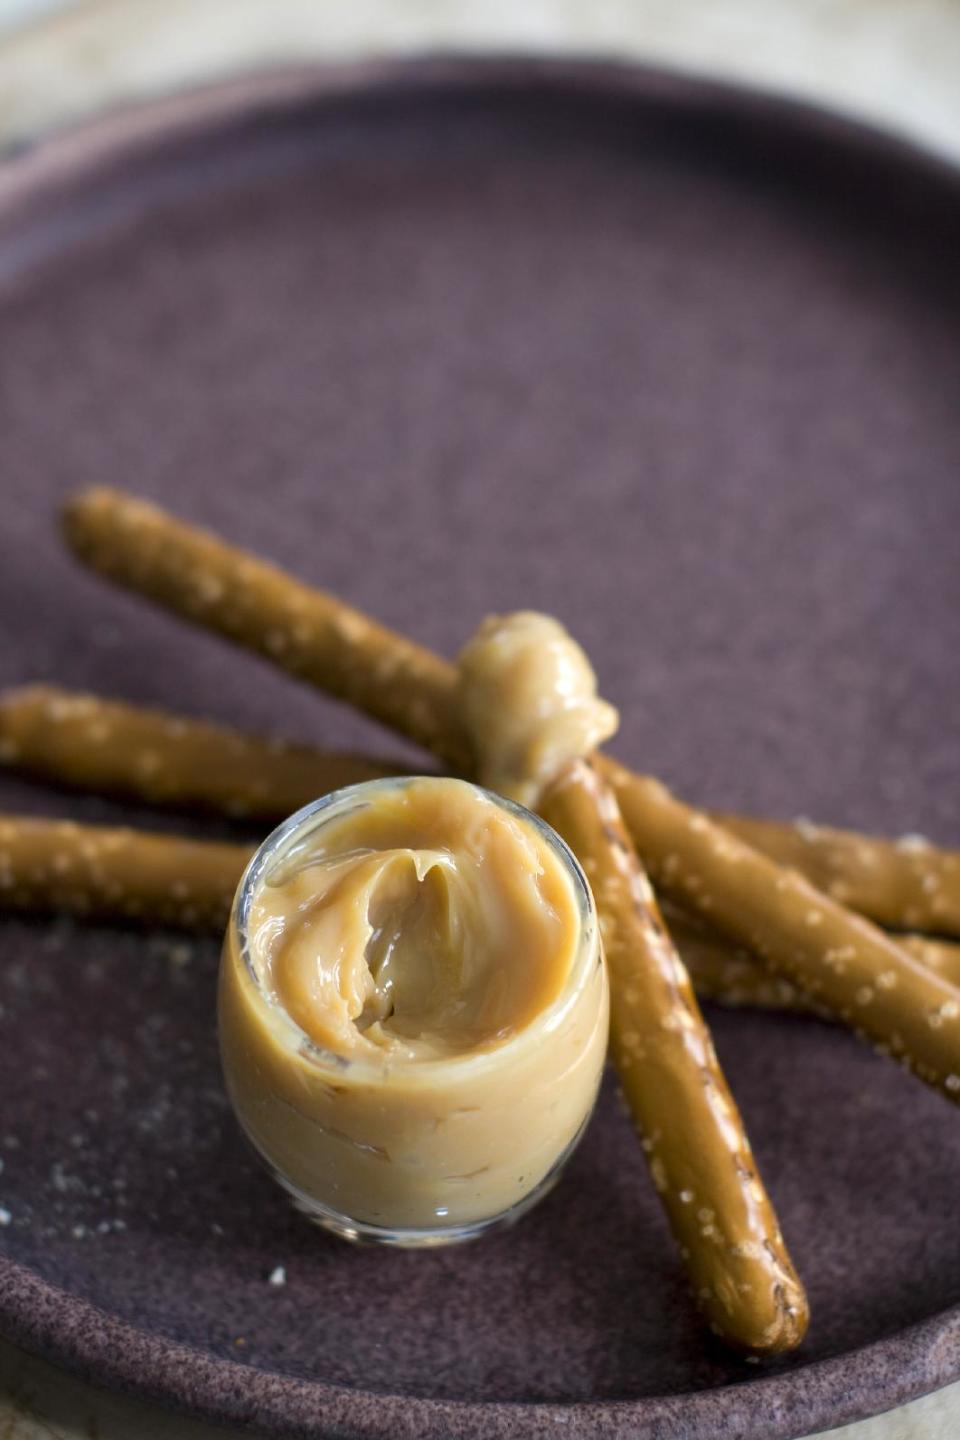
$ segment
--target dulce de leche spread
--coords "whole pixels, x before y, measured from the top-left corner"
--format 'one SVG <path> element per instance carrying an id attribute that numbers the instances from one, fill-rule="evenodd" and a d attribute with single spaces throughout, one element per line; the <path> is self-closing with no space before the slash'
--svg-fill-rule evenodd
<path id="1" fill-rule="evenodd" d="M 536 805 L 543 790 L 573 760 L 594 750 L 617 730 L 619 719 L 617 709 L 598 697 L 596 676 L 584 651 L 559 622 L 540 612 L 523 611 L 485 619 L 458 658 L 458 692 L 460 711 L 476 753 L 483 783 L 528 806 Z"/>
<path id="2" fill-rule="evenodd" d="M 223 1060 L 231 1098 L 249 1137 L 301 1204 L 362 1231 L 439 1231 L 478 1224 L 511 1211 L 542 1184 L 574 1141 L 592 1107 L 603 1062 L 607 1031 L 607 993 L 590 896 L 576 865 L 555 836 L 532 817 L 459 780 L 416 778 L 370 782 L 302 812 L 262 849 L 241 889 L 221 969 L 220 1024 Z"/>

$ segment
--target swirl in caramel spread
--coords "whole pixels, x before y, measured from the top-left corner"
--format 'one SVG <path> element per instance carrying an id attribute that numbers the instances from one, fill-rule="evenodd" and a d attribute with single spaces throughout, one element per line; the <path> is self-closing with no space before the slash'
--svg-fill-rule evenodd
<path id="1" fill-rule="evenodd" d="M 375 803 L 363 802 L 325 828 L 315 844 L 291 856 L 259 890 L 252 905 L 250 930 L 252 960 L 266 989 L 311 1039 L 338 1055 L 404 1062 L 436 1059 L 488 1049 L 521 1030 L 557 999 L 575 958 L 580 928 L 576 894 L 559 860 L 534 828 L 461 781 L 421 779 L 380 792 Z"/>

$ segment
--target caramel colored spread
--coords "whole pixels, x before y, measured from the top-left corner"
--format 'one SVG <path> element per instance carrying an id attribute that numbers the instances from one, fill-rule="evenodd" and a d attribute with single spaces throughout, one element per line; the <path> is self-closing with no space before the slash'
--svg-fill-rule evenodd
<path id="1" fill-rule="evenodd" d="M 295 854 L 259 889 L 250 914 L 251 953 L 262 984 L 311 1039 L 338 1054 L 403 1062 L 461 1055 L 490 1048 L 524 1028 L 557 998 L 575 960 L 580 930 L 577 898 L 562 864 L 535 829 L 462 782 L 425 780 L 381 792 L 375 804 L 363 804 L 331 824 L 303 856 Z"/>
<path id="2" fill-rule="evenodd" d="M 607 984 L 589 892 L 560 842 L 536 821 L 471 785 L 452 779 L 416 778 L 358 786 L 294 825 L 250 878 L 226 940 L 220 986 L 221 1049 L 230 1096 L 250 1139 L 302 1205 L 380 1231 L 430 1232 L 481 1223 L 510 1211 L 545 1182 L 576 1138 L 592 1106 L 604 1060 L 608 1020 Z"/>
<path id="3" fill-rule="evenodd" d="M 573 760 L 592 751 L 616 731 L 619 721 L 617 710 L 597 696 L 596 676 L 585 653 L 557 620 L 536 612 L 518 612 L 486 619 L 461 653 L 458 661 L 460 712 L 479 760 L 481 783 L 527 805 L 535 805 L 544 788 Z"/>

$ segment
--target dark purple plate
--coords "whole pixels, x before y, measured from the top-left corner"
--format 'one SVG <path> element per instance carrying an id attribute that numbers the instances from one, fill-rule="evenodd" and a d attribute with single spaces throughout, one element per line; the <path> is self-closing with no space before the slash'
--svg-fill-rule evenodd
<path id="1" fill-rule="evenodd" d="M 70 488 L 103 480 L 134 488 L 331 588 L 450 655 L 485 611 L 531 605 L 557 612 L 585 643 L 625 721 L 618 750 L 704 803 L 928 834 L 957 844 L 960 701 L 960 186 L 954 173 L 890 141 L 787 104 L 630 69 L 571 63 L 447 62 L 259 79 L 119 118 L 11 161 L 0 174 L 0 679 L 41 678 L 352 746 L 387 744 L 371 726 L 238 653 L 106 588 L 74 565 L 57 542 L 55 509 Z M 714 1347 L 695 1316 L 632 1136 L 608 1094 L 563 1184 L 514 1231 L 447 1254 L 386 1254 L 345 1248 L 299 1221 L 244 1150 L 220 1089 L 213 1023 L 216 946 L 163 936 L 5 921 L 0 932 L 0 1201 L 13 1218 L 1 1232 L 0 1325 L 10 1337 L 101 1383 L 286 1436 L 786 1438 L 880 1410 L 960 1376 L 960 1115 L 841 1031 L 805 1019 L 716 1013 L 716 1038 L 812 1299 L 814 1325 L 800 1355 L 753 1368 Z M 0 805 L 57 815 L 151 817 L 4 779 Z"/>

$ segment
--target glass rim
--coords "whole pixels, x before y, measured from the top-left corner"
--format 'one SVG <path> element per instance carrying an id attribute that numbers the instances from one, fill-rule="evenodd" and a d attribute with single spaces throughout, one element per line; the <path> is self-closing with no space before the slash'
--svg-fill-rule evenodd
<path id="1" fill-rule="evenodd" d="M 434 774 L 403 774 L 362 781 L 331 791 L 297 810 L 267 836 L 249 860 L 238 885 L 228 924 L 228 936 L 236 939 L 241 965 L 259 1003 L 288 1035 L 292 1052 L 319 1069 L 382 1081 L 389 1075 L 402 1074 L 407 1081 L 426 1071 L 434 1079 L 439 1071 L 479 1070 L 496 1064 L 512 1047 L 554 1030 L 575 1002 L 586 984 L 594 950 L 600 951 L 597 911 L 589 882 L 575 854 L 559 834 L 537 814 L 518 803 L 473 782 Z M 343 1056 L 313 1040 L 283 1007 L 267 993 L 254 964 L 249 942 L 249 922 L 253 900 L 272 865 L 279 861 L 301 831 L 309 834 L 337 815 L 352 802 L 378 790 L 401 788 L 423 781 L 461 784 L 522 822 L 531 825 L 560 862 L 574 892 L 580 927 L 571 967 L 556 998 L 528 1024 L 494 1046 L 478 1051 L 416 1060 Z"/>

